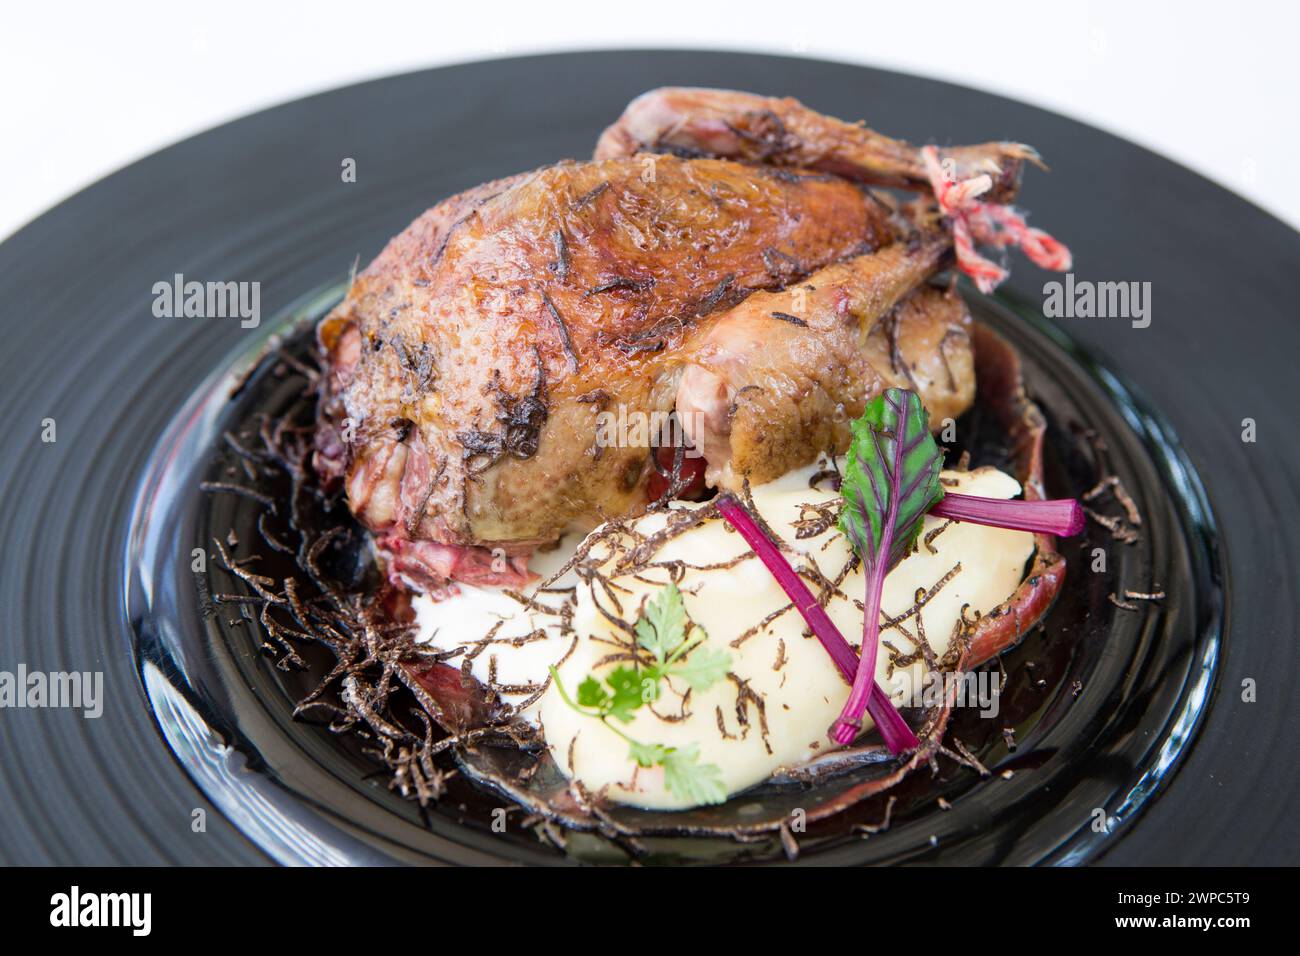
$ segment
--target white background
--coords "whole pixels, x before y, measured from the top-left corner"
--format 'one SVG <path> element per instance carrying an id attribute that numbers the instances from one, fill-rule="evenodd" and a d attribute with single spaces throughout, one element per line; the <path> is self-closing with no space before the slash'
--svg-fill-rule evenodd
<path id="1" fill-rule="evenodd" d="M 710 48 L 796 54 L 874 65 L 946 79 L 1018 98 L 1086 121 L 1164 153 L 1300 226 L 1300 191 L 1295 184 L 1295 158 L 1300 154 L 1299 5 L 1286 2 L 1021 2 L 955 3 L 913 0 L 800 3 L 609 0 L 600 3 L 539 0 L 531 3 L 350 0 L 293 5 L 236 0 L 190 7 L 178 2 L 65 5 L 44 1 L 6 4 L 0 23 L 0 133 L 5 171 L 0 188 L 0 238 L 101 176 L 176 140 L 254 110 L 334 86 L 444 63 L 531 52 L 618 47 Z"/>

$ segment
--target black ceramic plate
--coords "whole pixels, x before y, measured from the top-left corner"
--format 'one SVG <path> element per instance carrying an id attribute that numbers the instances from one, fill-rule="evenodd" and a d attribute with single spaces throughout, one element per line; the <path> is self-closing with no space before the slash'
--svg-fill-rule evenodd
<path id="1" fill-rule="evenodd" d="M 522 832 L 495 835 L 485 826 L 483 797 L 467 787 L 427 813 L 391 794 L 359 748 L 289 714 L 303 678 L 277 670 L 248 625 L 199 611 L 202 591 L 230 587 L 219 571 L 191 572 L 189 549 L 250 519 L 247 501 L 198 492 L 198 482 L 223 467 L 221 432 L 294 397 L 295 373 L 274 360 L 256 364 L 268 334 L 286 333 L 332 303 L 347 272 L 434 200 L 486 179 L 589 151 L 597 133 L 635 93 L 663 83 L 723 86 L 794 95 L 815 107 L 920 141 L 1027 140 L 1051 160 L 1052 175 L 1030 174 L 1024 196 L 1035 217 L 1073 246 L 1079 279 L 1150 281 L 1153 323 L 1141 330 L 1120 319 L 1042 319 L 1042 274 L 1021 262 L 1003 297 L 976 303 L 978 315 L 1013 341 L 1025 357 L 1030 388 L 1050 416 L 1049 490 L 1078 493 L 1100 464 L 1087 429 L 1104 439 L 1103 466 L 1120 474 L 1145 516 L 1141 542 L 1117 546 L 1097 526 L 1067 550 L 1072 572 L 1045 629 L 1008 657 L 1004 719 L 1018 728 L 1016 752 L 974 726 L 962 728 L 987 765 L 1016 774 L 985 779 L 951 765 L 900 790 L 892 828 L 865 841 L 832 828 L 806 837 L 802 861 L 1226 863 L 1290 862 L 1300 827 L 1284 808 L 1300 791 L 1290 734 L 1300 712 L 1287 691 L 1296 674 L 1294 579 L 1297 453 L 1287 443 L 1281 391 L 1297 341 L 1282 284 L 1300 256 L 1300 236 L 1236 197 L 1147 152 L 1057 116 L 950 86 L 860 68 L 772 57 L 689 53 L 602 53 L 506 60 L 397 77 L 310 98 L 217 129 L 136 164 L 65 203 L 0 246 L 6 404 L 0 523 L 0 670 L 104 672 L 104 716 L 21 708 L 1 712 L 0 857 L 9 862 L 337 862 L 619 859 L 601 840 L 577 841 L 566 858 Z M 152 286 L 179 273 L 191 279 L 260 281 L 263 321 L 255 331 L 234 321 L 154 318 Z M 653 860 L 781 859 L 775 845 L 658 841 Z M 1157 583 L 1170 597 L 1121 611 L 1106 596 Z M 1093 547 L 1107 549 L 1107 572 L 1088 570 Z M 357 182 L 340 181 L 343 158 L 357 160 Z M 856 822 L 877 821 L 883 807 L 865 804 Z M 253 374 L 231 402 L 231 384 L 250 366 Z M 1243 419 L 1253 420 L 1257 441 L 1242 441 Z M 49 418 L 57 440 L 41 441 Z"/>

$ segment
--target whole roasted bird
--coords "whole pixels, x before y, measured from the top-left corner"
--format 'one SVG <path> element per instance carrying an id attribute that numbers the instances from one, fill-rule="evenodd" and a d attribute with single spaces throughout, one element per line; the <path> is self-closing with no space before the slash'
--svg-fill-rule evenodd
<path id="1" fill-rule="evenodd" d="M 717 90 L 663 89 L 644 94 L 600 138 L 593 161 L 563 163 L 478 186 L 431 208 L 388 244 L 318 329 L 326 360 L 315 461 L 322 476 L 344 480 L 350 509 L 374 533 L 392 574 L 426 590 L 453 580 L 508 583 L 526 580 L 528 554 L 570 529 L 641 511 L 651 503 L 647 488 L 665 460 L 682 465 L 681 450 L 665 459 L 644 444 L 599 441 L 599 415 L 617 411 L 624 421 L 675 413 L 712 486 L 731 488 L 766 481 L 848 444 L 848 424 L 881 389 L 897 384 L 917 390 L 936 425 L 965 411 L 975 396 L 969 315 L 960 296 L 927 282 L 958 258 L 965 269 L 975 241 L 1049 248 L 1050 237 L 1025 238 L 988 225 L 990 210 L 1006 214 L 1032 149 L 1012 142 L 925 150 L 813 112 L 795 101 Z M 926 197 L 905 205 L 869 185 L 911 190 Z M 676 470 L 665 497 L 681 490 L 686 480 Z"/>

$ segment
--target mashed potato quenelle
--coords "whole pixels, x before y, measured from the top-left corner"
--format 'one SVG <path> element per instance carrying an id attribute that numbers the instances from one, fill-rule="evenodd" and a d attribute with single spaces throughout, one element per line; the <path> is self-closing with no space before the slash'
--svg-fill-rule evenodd
<path id="1" fill-rule="evenodd" d="M 529 720 L 539 724 L 561 771 L 611 800 L 654 809 L 682 809 L 693 801 L 666 786 L 662 767 L 638 767 L 623 736 L 602 722 L 573 709 L 548 676 L 553 664 L 570 696 L 588 675 L 600 678 L 631 660 L 635 639 L 627 632 L 643 605 L 676 578 L 688 617 L 705 636 L 702 644 L 731 656 L 727 676 L 703 690 L 690 690 L 677 677 L 664 679 L 658 699 L 636 710 L 630 723 L 610 722 L 617 730 L 642 743 L 699 750 L 699 763 L 716 765 L 729 795 L 835 748 L 826 735 L 849 694 L 849 685 L 774 579 L 741 538 L 716 516 L 692 524 L 683 513 L 707 506 L 678 501 L 670 510 L 592 532 L 575 567 L 545 590 L 518 597 L 497 589 L 462 587 L 460 594 L 436 603 L 423 595 L 416 600 L 421 641 L 449 653 Z M 885 580 L 877 680 L 898 707 L 915 701 L 931 668 L 916 652 L 922 635 L 935 657 L 943 658 L 967 606 L 967 616 L 986 614 L 1009 597 L 1019 584 L 1035 544 L 1028 533 L 926 517 L 917 549 L 894 568 Z M 839 493 L 808 487 L 814 465 L 752 490 L 753 505 L 770 529 L 785 541 L 792 564 L 807 568 L 810 587 L 838 582 L 825 609 L 855 650 L 861 639 L 864 580 L 834 519 Z M 1005 500 L 1020 494 L 1016 480 L 993 468 L 942 474 L 947 490 Z M 557 567 L 575 552 L 573 538 L 547 557 Z"/>

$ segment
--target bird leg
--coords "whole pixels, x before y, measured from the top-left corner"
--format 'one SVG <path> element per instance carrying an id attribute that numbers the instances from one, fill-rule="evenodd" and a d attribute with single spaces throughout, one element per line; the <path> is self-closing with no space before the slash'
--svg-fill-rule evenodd
<path id="1" fill-rule="evenodd" d="M 920 147 L 882 135 L 859 123 L 849 123 L 813 111 L 792 98 L 774 98 L 727 90 L 670 87 L 649 91 L 633 100 L 618 120 L 604 131 L 594 152 L 596 160 L 645 152 L 673 152 L 688 156 L 711 156 L 755 163 L 804 168 L 868 184 L 929 193 L 932 184 Z M 995 142 L 941 149 L 939 159 L 949 179 L 960 181 L 987 174 L 991 180 L 984 200 L 1003 204 L 1015 198 L 1025 160 L 1042 165 L 1036 150 L 1026 145 L 1012 142 Z"/>
<path id="2" fill-rule="evenodd" d="M 891 384 L 917 390 L 938 428 L 943 418 L 960 416 L 975 397 L 967 311 L 960 297 L 940 290 L 915 289 L 951 261 L 951 243 L 945 232 L 933 232 L 825 268 L 781 292 L 758 292 L 718 317 L 687 343 L 674 407 L 690 441 L 707 460 L 706 481 L 717 488 L 737 489 L 745 480 L 761 484 L 814 461 L 820 452 L 846 448 L 851 420 L 861 415 L 867 401 Z"/>

